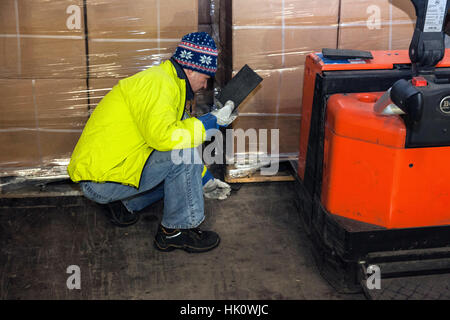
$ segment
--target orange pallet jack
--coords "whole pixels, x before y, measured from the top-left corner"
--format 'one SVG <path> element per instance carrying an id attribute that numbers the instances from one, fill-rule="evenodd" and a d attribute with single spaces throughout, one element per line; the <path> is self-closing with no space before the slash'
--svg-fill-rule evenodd
<path id="1" fill-rule="evenodd" d="M 390 279 L 400 279 L 400 283 L 431 275 L 440 275 L 439 282 L 444 291 L 449 290 L 442 297 L 450 298 L 449 282 L 450 278 L 450 50 L 445 50 L 443 25 L 449 5 L 446 0 L 412 0 L 416 10 L 417 22 L 409 51 L 367 51 L 323 49 L 321 53 L 307 55 L 305 66 L 299 156 L 297 178 L 301 219 L 314 245 L 313 252 L 322 275 L 340 292 L 365 292 L 368 297 L 374 297 Z M 381 288 L 367 287 L 368 283 L 375 271 L 379 272 Z"/>

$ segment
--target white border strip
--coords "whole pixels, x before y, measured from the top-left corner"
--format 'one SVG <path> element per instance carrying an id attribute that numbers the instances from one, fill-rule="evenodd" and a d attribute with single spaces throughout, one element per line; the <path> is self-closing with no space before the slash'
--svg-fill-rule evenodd
<path id="1" fill-rule="evenodd" d="M 415 23 L 415 21 L 405 20 L 398 20 L 394 21 L 390 20 L 391 21 L 384 21 L 380 23 L 381 26 L 400 25 L 414 25 Z M 341 23 L 340 26 L 343 27 L 354 27 L 352 26 L 361 27 L 367 27 L 367 23 L 365 22 L 352 22 L 348 23 Z"/>
<path id="2" fill-rule="evenodd" d="M 33 97 L 34 113 L 35 118 L 36 132 L 39 132 L 39 119 L 37 103 L 36 92 L 36 80 L 34 79 L 30 82 L 32 82 L 32 93 Z M 43 159 L 40 136 L 38 133 L 37 138 L 37 139 L 39 158 L 39 162 L 42 163 Z"/>
<path id="3" fill-rule="evenodd" d="M 157 0 L 156 3 L 157 9 L 156 7 L 157 15 L 157 45 L 159 55 L 161 52 L 161 42 L 160 35 L 161 29 L 160 31 L 161 26 L 160 25 L 161 21 L 160 16 L 160 4 L 161 6 L 160 0 Z"/>
<path id="4" fill-rule="evenodd" d="M 292 114 L 274 113 L 239 113 L 239 116 L 242 117 L 252 117 L 256 116 L 269 117 L 301 117 L 301 114 Z"/>
<path id="5" fill-rule="evenodd" d="M 169 39 L 171 38 L 163 39 L 156 38 L 154 39 L 132 39 L 112 38 L 93 38 L 95 39 L 90 38 L 89 40 L 93 42 L 138 42 L 157 43 L 164 42 L 169 43 L 174 42 L 178 43 L 181 39 Z"/>
<path id="6" fill-rule="evenodd" d="M 85 36 L 81 36 L 55 35 L 36 35 L 22 34 L 16 33 L 18 34 L 0 34 L 0 37 L 5 38 L 28 38 L 47 39 L 68 39 L 83 40 Z"/>
<path id="7" fill-rule="evenodd" d="M 274 25 L 258 25 L 236 26 L 231 27 L 234 30 L 265 30 L 263 29 L 270 30 L 279 30 L 283 29 L 287 30 L 292 29 L 292 30 L 301 29 L 334 29 L 339 25 L 335 24 L 329 25 L 295 25 L 297 26 L 282 25 L 278 26 Z M 381 22 L 381 26 L 398 25 L 411 25 L 415 24 L 415 21 L 407 20 L 397 20 L 395 21 L 385 21 Z M 362 26 L 364 27 L 368 26 L 366 22 L 359 21 L 357 22 L 340 23 L 339 26 L 344 27 Z"/>
<path id="8" fill-rule="evenodd" d="M 389 31 L 388 46 L 388 50 L 392 50 L 392 44 L 393 26 L 393 10 L 392 6 L 393 6 L 391 2 L 389 4 L 389 18 L 390 22 L 389 27 Z"/>
<path id="9" fill-rule="evenodd" d="M 235 30 L 248 30 L 257 29 L 255 30 L 262 29 L 260 30 L 266 29 L 270 30 L 271 29 L 275 30 L 282 29 L 331 29 L 335 29 L 337 26 L 337 24 L 329 25 L 318 26 L 310 25 L 304 25 L 288 26 L 284 25 L 284 21 L 283 20 L 283 25 L 279 26 L 265 25 L 257 25 L 237 26 L 233 26 L 232 29 Z"/>
<path id="10" fill-rule="evenodd" d="M 18 57 L 17 62 L 18 66 L 17 71 L 20 76 L 22 74 L 21 61 L 22 59 L 21 48 L 20 36 L 19 21 L 18 1 L 17 3 L 18 0 L 15 0 L 14 3 L 15 8 L 16 28 L 16 33 L 15 37 L 17 38 L 17 45 Z"/>
<path id="11" fill-rule="evenodd" d="M 0 133 L 3 132 L 19 132 L 26 131 L 45 132 L 52 132 L 71 133 L 80 133 L 84 130 L 82 129 L 60 129 L 40 128 L 29 128 L 15 127 L 17 128 L 0 129 Z"/>

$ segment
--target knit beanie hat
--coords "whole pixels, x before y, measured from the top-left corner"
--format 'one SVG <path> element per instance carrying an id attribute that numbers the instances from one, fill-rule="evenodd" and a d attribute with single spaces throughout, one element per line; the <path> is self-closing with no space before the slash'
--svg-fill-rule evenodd
<path id="1" fill-rule="evenodd" d="M 194 32 L 184 36 L 175 51 L 173 58 L 184 68 L 199 72 L 213 77 L 217 70 L 217 63 L 218 51 L 214 41 L 208 33 L 204 32 Z"/>

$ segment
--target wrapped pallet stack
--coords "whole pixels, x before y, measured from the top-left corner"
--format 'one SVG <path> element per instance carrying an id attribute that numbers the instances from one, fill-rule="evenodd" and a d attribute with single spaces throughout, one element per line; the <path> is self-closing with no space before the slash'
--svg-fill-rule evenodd
<path id="1" fill-rule="evenodd" d="M 170 58 L 182 36 L 187 33 L 197 31 L 198 25 L 198 0 L 138 0 L 131 2 L 120 0 L 87 0 L 89 76 L 89 89 L 90 111 L 92 111 L 104 95 L 121 79 L 139 72 L 159 63 L 164 60 Z"/>
<path id="2" fill-rule="evenodd" d="M 385 50 L 408 49 L 413 33 L 415 21 L 414 7 L 410 0 L 372 0 L 368 1 L 342 0 L 309 1 L 303 0 L 238 1 L 234 0 L 221 0 L 219 18 L 220 30 L 219 35 L 222 52 L 222 79 L 225 84 L 244 64 L 248 65 L 264 78 L 263 84 L 240 107 L 240 117 L 234 124 L 234 128 L 279 129 L 279 155 L 281 160 L 294 158 L 298 155 L 304 64 L 306 55 L 313 52 L 320 52 L 322 48 L 361 49 L 359 50 Z M 245 152 L 250 153 L 258 147 L 247 145 Z"/>
<path id="3" fill-rule="evenodd" d="M 412 38 L 416 20 L 415 10 L 411 0 L 341 0 L 339 35 L 338 47 L 344 49 L 373 50 L 403 50 L 408 49 Z"/>
<path id="4" fill-rule="evenodd" d="M 279 129 L 279 155 L 271 155 L 283 158 L 297 157 L 301 106 L 301 98 L 304 64 L 306 55 L 326 47 L 336 48 L 337 42 L 339 0 L 316 1 L 296 0 L 244 1 L 222 0 L 221 7 L 221 41 L 229 42 L 221 46 L 228 49 L 230 57 L 226 57 L 229 69 L 225 71 L 233 75 L 243 66 L 247 64 L 264 79 L 259 88 L 245 100 L 240 108 L 240 116 L 232 126 L 236 129 Z M 249 145 L 247 151 L 253 148 Z"/>
<path id="5" fill-rule="evenodd" d="M 1 0 L 0 5 L 0 83 L 1 98 L 0 103 L 0 173 L 5 176 L 18 169 L 25 169 L 27 173 L 37 170 L 45 170 L 66 163 L 88 117 L 86 93 L 86 67 L 83 13 L 82 0 L 37 1 L 13 0 Z"/>
<path id="6" fill-rule="evenodd" d="M 170 57 L 182 36 L 186 33 L 198 31 L 198 0 L 138 0 L 130 2 L 121 0 L 1 0 L 0 5 L 0 104 L 0 176 L 21 175 L 48 176 L 57 173 L 66 174 L 66 167 L 74 147 L 90 114 L 100 100 L 120 79 L 137 73 Z"/>
<path id="7" fill-rule="evenodd" d="M 0 104 L 0 177 L 20 171 L 45 173 L 59 166 L 64 172 L 74 146 L 90 114 L 102 97 L 121 79 L 158 64 L 172 55 L 178 42 L 184 34 L 198 30 L 199 24 L 214 36 L 220 51 L 216 84 L 221 87 L 246 64 L 264 78 L 263 82 L 240 106 L 240 117 L 232 124 L 235 129 L 279 129 L 279 147 L 276 155 L 283 159 L 297 158 L 300 127 L 304 65 L 306 55 L 326 47 L 331 48 L 382 50 L 407 49 L 415 24 L 415 13 L 411 0 L 325 0 L 321 1 L 293 0 L 243 1 L 229 0 L 136 0 L 131 2 L 119 0 L 1 0 L 0 5 Z M 214 22 L 209 25 L 211 16 Z"/>

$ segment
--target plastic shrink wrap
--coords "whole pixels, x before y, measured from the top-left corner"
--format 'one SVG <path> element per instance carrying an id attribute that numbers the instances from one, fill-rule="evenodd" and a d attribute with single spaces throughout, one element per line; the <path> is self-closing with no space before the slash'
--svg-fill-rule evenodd
<path id="1" fill-rule="evenodd" d="M 233 124 L 233 128 L 256 128 L 279 128 L 279 146 L 278 153 L 271 156 L 282 159 L 296 159 L 298 155 L 304 67 L 305 58 L 309 53 L 320 52 L 322 48 L 332 48 L 374 50 L 385 50 L 408 49 L 413 33 L 415 21 L 414 6 L 410 0 L 275 0 L 266 1 L 250 0 L 212 0 L 217 11 L 213 15 L 219 26 L 218 31 L 222 53 L 221 60 L 219 82 L 225 83 L 246 63 L 265 79 L 262 84 L 240 107 L 240 116 Z M 259 148 L 248 143 L 244 152 L 248 155 Z M 264 154 L 265 150 L 257 150 L 258 154 Z M 240 150 L 235 150 L 238 155 Z"/>
<path id="2" fill-rule="evenodd" d="M 67 176 L 66 168 L 75 145 L 90 114 L 100 100 L 119 80 L 157 64 L 171 56 L 182 36 L 187 33 L 197 31 L 198 25 L 198 0 L 0 0 L 0 177 L 13 176 L 36 178 Z"/>
<path id="3" fill-rule="evenodd" d="M 300 127 L 303 73 L 306 55 L 326 47 L 335 48 L 381 50 L 408 49 L 416 18 L 411 0 L 244 0 L 36 0 L 0 0 L 0 7 L 0 177 L 15 175 L 34 176 L 66 175 L 66 168 L 72 151 L 90 114 L 102 97 L 121 79 L 157 64 L 171 56 L 183 34 L 199 30 L 211 32 L 219 48 L 219 65 L 215 86 L 223 86 L 246 63 L 264 79 L 263 83 L 240 106 L 240 116 L 233 124 L 234 129 L 279 129 L 279 147 L 276 156 L 288 159 L 297 158 Z"/>

